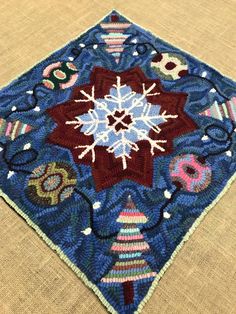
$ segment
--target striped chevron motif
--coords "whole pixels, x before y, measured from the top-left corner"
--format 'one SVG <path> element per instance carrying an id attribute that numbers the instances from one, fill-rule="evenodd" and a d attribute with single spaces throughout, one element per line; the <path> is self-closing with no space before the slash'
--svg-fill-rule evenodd
<path id="1" fill-rule="evenodd" d="M 201 112 L 200 111 L 200 115 L 204 115 L 205 116 L 214 118 L 222 121 L 224 117 L 225 118 L 230 118 L 231 120 L 235 122 L 236 120 L 236 97 L 234 97 L 224 103 L 220 104 L 216 101 L 207 109 Z"/>
<path id="2" fill-rule="evenodd" d="M 0 118 L 0 136 L 5 136 L 13 140 L 19 136 L 28 132 L 32 130 L 32 126 L 21 122 L 22 121 L 17 120 L 13 121 L 7 121 L 3 118 Z"/>
<path id="3" fill-rule="evenodd" d="M 125 40 L 131 35 L 129 34 L 124 34 L 124 33 L 128 27 L 130 27 L 131 23 L 124 22 L 120 22 L 118 16 L 114 14 L 112 16 L 111 14 L 110 22 L 106 23 L 101 23 L 100 26 L 108 33 L 106 34 L 102 34 L 101 37 L 103 39 L 107 46 L 106 47 L 106 51 L 111 54 L 112 54 L 115 59 L 116 63 L 119 63 L 121 53 L 123 52 L 124 48 L 123 43 L 124 45 Z"/>

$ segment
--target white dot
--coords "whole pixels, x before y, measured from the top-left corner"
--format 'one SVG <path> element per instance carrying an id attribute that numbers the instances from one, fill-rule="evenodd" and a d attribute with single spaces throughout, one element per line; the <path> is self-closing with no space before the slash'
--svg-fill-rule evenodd
<path id="1" fill-rule="evenodd" d="M 202 72 L 201 76 L 204 77 L 208 76 L 207 75 L 207 72 L 205 71 L 203 72 Z"/>
<path id="2" fill-rule="evenodd" d="M 13 112 L 17 110 L 17 107 L 15 106 L 14 105 L 11 109 Z"/>
<path id="3" fill-rule="evenodd" d="M 101 203 L 97 201 L 97 203 L 96 201 L 93 205 L 93 209 L 97 209 L 100 208 L 101 204 Z"/>
<path id="4" fill-rule="evenodd" d="M 171 216 L 171 214 L 167 212 L 165 212 L 164 211 L 163 216 L 165 219 L 169 219 Z"/>
<path id="5" fill-rule="evenodd" d="M 38 106 L 37 105 L 34 109 L 34 111 L 39 112 L 40 111 L 40 107 Z"/>
<path id="6" fill-rule="evenodd" d="M 88 235 L 91 234 L 92 230 L 90 227 L 89 227 L 85 229 L 80 232 L 83 233 L 84 235 Z"/>
<path id="7" fill-rule="evenodd" d="M 15 173 L 14 171 L 9 171 L 7 177 L 7 179 L 11 178 Z"/>
<path id="8" fill-rule="evenodd" d="M 167 190 L 165 190 L 164 193 L 165 198 L 170 199 L 171 197 L 171 193 Z"/>
<path id="9" fill-rule="evenodd" d="M 230 157 L 232 157 L 232 153 L 229 149 L 227 152 L 226 150 L 226 155 Z"/>
<path id="10" fill-rule="evenodd" d="M 203 135 L 201 139 L 202 141 L 206 141 L 210 138 L 206 135 L 205 135 L 204 136 Z"/>
<path id="11" fill-rule="evenodd" d="M 23 150 L 27 150 L 31 147 L 31 143 L 28 143 L 24 145 Z"/>

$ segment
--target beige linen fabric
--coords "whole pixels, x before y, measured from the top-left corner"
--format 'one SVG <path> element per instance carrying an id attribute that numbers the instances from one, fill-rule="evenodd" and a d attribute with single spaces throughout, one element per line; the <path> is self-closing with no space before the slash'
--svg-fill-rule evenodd
<path id="1" fill-rule="evenodd" d="M 236 0 L 151 0 L 147 1 L 139 0 L 132 1 L 126 0 L 112 1 L 100 0 L 0 0 L 0 85 L 2 86 L 40 61 L 53 51 L 58 49 L 93 25 L 113 8 L 117 9 L 133 21 L 150 30 L 167 41 L 178 46 L 217 68 L 224 74 L 236 79 Z M 153 313 L 170 314 L 178 313 L 231 314 L 236 312 L 236 182 L 216 206 L 210 212 L 177 256 L 174 262 L 162 279 L 154 294 L 143 310 L 143 314 Z M 92 313 L 101 314 L 107 312 L 97 298 L 21 218 L 1 200 L 0 205 L 0 314 L 16 314 L 33 313 L 38 314 Z"/>

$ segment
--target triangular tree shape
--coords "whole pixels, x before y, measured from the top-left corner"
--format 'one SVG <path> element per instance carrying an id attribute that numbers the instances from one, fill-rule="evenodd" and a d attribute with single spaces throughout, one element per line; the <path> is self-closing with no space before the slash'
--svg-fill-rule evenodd
<path id="1" fill-rule="evenodd" d="M 123 284 L 124 303 L 127 305 L 133 303 L 134 294 L 133 283 L 135 281 L 141 281 L 144 279 L 148 279 L 152 280 L 156 276 L 156 272 L 152 271 L 142 254 L 150 250 L 149 244 L 145 241 L 144 237 L 139 228 L 139 224 L 144 224 L 148 221 L 146 216 L 136 208 L 136 206 L 129 195 L 125 208 L 120 214 L 116 221 L 123 224 L 117 236 L 117 237 L 110 250 L 112 254 L 118 255 L 118 259 L 107 274 L 100 280 L 103 282 L 111 285 L 118 284 Z"/>

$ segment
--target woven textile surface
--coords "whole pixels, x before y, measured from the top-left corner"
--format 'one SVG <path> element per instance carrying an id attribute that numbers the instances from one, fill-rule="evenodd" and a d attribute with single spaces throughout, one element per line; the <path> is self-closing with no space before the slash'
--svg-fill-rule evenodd
<path id="1" fill-rule="evenodd" d="M 49 239 L 63 252 L 71 259 L 102 292 L 111 305 L 106 304 L 111 311 L 133 312 L 145 295 L 154 280 L 162 275 L 163 267 L 195 220 L 222 190 L 234 172 L 234 132 L 235 111 L 234 86 L 232 82 L 186 54 L 158 40 L 114 12 L 97 26 L 64 49 L 49 58 L 20 79 L 2 91 L 5 105 L 2 115 L 1 131 L 4 136 L 2 144 L 3 172 L 3 190 L 14 202 L 27 216 L 34 227 L 38 226 Z M 19 104 L 13 104 L 9 97 L 16 97 L 16 90 L 22 95 L 22 88 L 25 92 L 28 108 L 19 97 Z M 42 79 L 29 86 L 29 82 L 39 77 L 39 70 L 42 74 Z M 25 194 L 21 191 L 23 180 Z M 104 163 L 106 167 L 98 167 Z"/>

